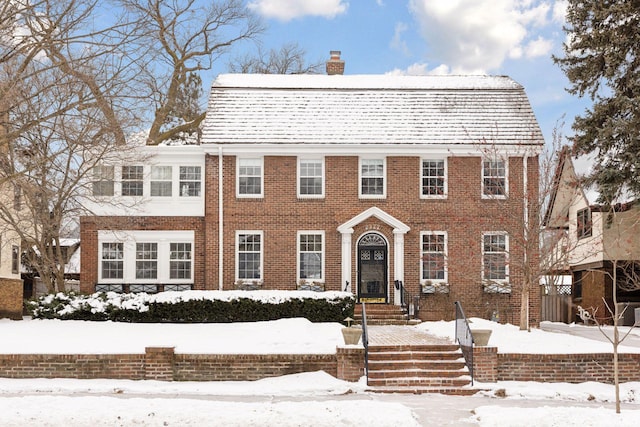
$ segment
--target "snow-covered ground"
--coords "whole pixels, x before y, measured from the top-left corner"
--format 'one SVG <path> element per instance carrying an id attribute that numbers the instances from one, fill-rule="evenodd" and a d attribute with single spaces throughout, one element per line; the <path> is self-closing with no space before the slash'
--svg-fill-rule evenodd
<path id="1" fill-rule="evenodd" d="M 613 386 L 590 382 L 580 384 L 504 382 L 476 385 L 488 390 L 472 397 L 383 395 L 367 392 L 363 382 L 351 383 L 338 380 L 323 372 L 313 372 L 251 382 L 180 382 L 48 379 L 0 379 L 0 426 L 127 426 L 134 425 L 157 426 L 354 426 L 358 425 L 381 426 L 460 425 L 507 426 L 634 426 L 640 425 L 640 383 L 623 383 L 621 395 L 625 404 L 620 415 L 615 414 L 612 405 L 614 398 Z M 172 345 L 180 353 L 307 353 L 331 353 L 341 341 L 340 324 L 313 324 L 301 318 L 244 324 L 201 324 L 187 325 L 35 320 L 16 321 L 0 320 L 0 353 L 7 353 L 142 352 L 148 345 Z M 535 329 L 530 332 L 519 331 L 517 327 L 473 319 L 474 327 L 491 328 L 493 332 L 490 343 L 502 352 L 610 352 L 610 346 L 598 341 L 561 333 L 547 332 Z M 449 338 L 453 333 L 453 322 L 426 322 L 416 328 Z M 638 347 L 627 347 L 624 351 L 638 351 Z"/>

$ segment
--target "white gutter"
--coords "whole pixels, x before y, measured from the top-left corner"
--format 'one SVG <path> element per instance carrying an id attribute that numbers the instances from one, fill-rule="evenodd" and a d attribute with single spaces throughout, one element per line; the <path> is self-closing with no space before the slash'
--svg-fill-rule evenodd
<path id="1" fill-rule="evenodd" d="M 218 214 L 219 222 L 218 226 L 219 230 L 219 242 L 218 251 L 219 255 L 218 266 L 218 272 L 219 290 L 223 291 L 224 269 L 224 240 L 223 242 L 224 235 L 223 198 L 224 200 L 223 187 L 223 152 L 222 145 L 218 145 Z"/>

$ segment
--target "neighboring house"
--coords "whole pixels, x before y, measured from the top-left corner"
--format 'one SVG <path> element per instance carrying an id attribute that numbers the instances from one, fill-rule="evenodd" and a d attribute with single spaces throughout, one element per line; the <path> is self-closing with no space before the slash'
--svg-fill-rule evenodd
<path id="1" fill-rule="evenodd" d="M 640 290 L 640 279 L 638 265 L 640 258 L 640 205 L 632 197 L 624 197 L 609 205 L 598 201 L 599 193 L 591 186 L 584 185 L 582 178 L 589 173 L 593 161 L 586 156 L 574 159 L 565 147 L 559 154 L 552 193 L 544 221 L 547 228 L 563 234 L 564 238 L 560 240 L 556 252 L 564 254 L 568 268 L 573 276 L 572 292 L 573 320 L 580 320 L 580 309 L 596 310 L 596 317 L 605 322 L 611 322 L 611 316 L 606 305 L 612 308 L 613 270 L 614 261 L 618 265 L 617 274 L 618 287 L 617 298 L 619 303 L 630 306 L 625 313 L 625 324 L 633 323 L 634 308 L 640 306 L 640 291 L 631 291 L 622 289 L 632 281 Z"/>
<path id="2" fill-rule="evenodd" d="M 524 200 L 537 198 L 538 156 L 544 140 L 522 85 L 502 76 L 283 75 L 221 75 L 213 82 L 201 145 L 140 147 L 144 162 L 130 158 L 119 164 L 106 164 L 95 171 L 94 194 L 100 197 L 93 210 L 98 216 L 81 218 L 82 261 L 81 291 L 155 291 L 189 289 L 307 289 L 354 292 L 359 301 L 400 304 L 400 282 L 415 297 L 420 297 L 420 318 L 427 319 L 452 318 L 456 299 L 462 302 L 467 315 L 487 317 L 497 310 L 517 318 L 525 258 L 534 263 L 538 254 L 527 259 L 517 243 L 527 212 Z M 540 299 L 536 288 L 530 303 L 531 320 L 536 323 Z M 343 61 L 333 51 L 328 70 Z"/>
<path id="3" fill-rule="evenodd" d="M 17 319 L 22 319 L 23 283 L 20 276 L 20 237 L 11 224 L 6 224 L 0 220 L 0 318 L 7 317 Z M 0 204 L 2 204 L 2 209 L 19 210 L 22 208 L 22 195 L 19 187 L 15 186 L 9 182 L 2 182 L 0 185 Z M 6 150 L 0 147 L 0 156 L 6 155 Z M 0 121 L 0 132 L 5 132 L 1 121 Z"/>
<path id="4" fill-rule="evenodd" d="M 67 291 L 79 291 L 80 266 L 81 262 L 80 240 L 76 238 L 61 238 L 60 241 L 62 256 L 65 262 L 64 269 L 64 284 L 60 289 Z M 49 293 L 49 291 L 38 275 L 37 271 L 29 266 L 28 256 L 22 266 L 22 276 L 24 283 L 24 298 L 26 299 L 43 295 Z M 31 249 L 37 254 L 37 250 L 35 247 Z"/>

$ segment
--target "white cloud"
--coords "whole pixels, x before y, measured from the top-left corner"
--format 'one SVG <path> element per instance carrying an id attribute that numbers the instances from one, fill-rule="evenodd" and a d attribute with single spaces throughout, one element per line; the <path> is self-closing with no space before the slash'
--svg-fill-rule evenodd
<path id="1" fill-rule="evenodd" d="M 395 27 L 394 35 L 390 43 L 390 47 L 394 49 L 402 52 L 403 54 L 407 55 L 409 54 L 409 50 L 406 43 L 403 39 L 403 33 L 409 29 L 406 23 L 398 22 Z"/>
<path id="2" fill-rule="evenodd" d="M 549 55 L 553 47 L 553 42 L 540 36 L 535 40 L 530 41 L 527 45 L 525 49 L 525 56 L 528 58 L 532 58 Z"/>
<path id="3" fill-rule="evenodd" d="M 559 0 L 554 3 L 552 17 L 554 21 L 563 24 L 566 22 L 566 14 L 568 6 L 568 0 Z"/>
<path id="4" fill-rule="evenodd" d="M 547 46 L 537 40 L 526 45 L 536 34 L 531 30 L 547 25 L 551 7 L 548 1 L 530 0 L 410 0 L 410 8 L 420 26 L 423 35 L 433 52 L 433 56 L 450 65 L 453 73 L 475 73 L 498 69 L 506 58 L 518 59 L 524 56 L 537 55 Z"/>
<path id="5" fill-rule="evenodd" d="M 266 17 L 278 19 L 282 21 L 287 21 L 305 16 L 318 16 L 330 19 L 346 12 L 349 4 L 341 0 L 255 0 L 248 3 L 249 8 Z"/>
<path id="6" fill-rule="evenodd" d="M 427 63 L 416 63 L 411 65 L 405 70 L 395 69 L 384 74 L 391 75 L 408 75 L 412 76 L 429 75 L 444 75 L 451 74 L 451 69 L 446 64 L 442 64 L 430 70 Z"/>

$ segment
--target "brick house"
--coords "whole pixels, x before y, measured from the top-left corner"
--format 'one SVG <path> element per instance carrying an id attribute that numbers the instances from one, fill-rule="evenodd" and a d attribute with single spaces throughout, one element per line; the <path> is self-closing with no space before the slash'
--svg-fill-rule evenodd
<path id="1" fill-rule="evenodd" d="M 585 185 L 582 178 L 589 173 L 594 161 L 589 156 L 573 157 L 566 147 L 559 152 L 550 204 L 545 214 L 545 227 L 563 234 L 556 251 L 564 252 L 564 259 L 572 277 L 572 319 L 580 321 L 578 306 L 584 309 L 596 310 L 596 317 L 603 322 L 612 322 L 606 306 L 612 307 L 613 299 L 613 274 L 614 261 L 617 265 L 618 303 L 630 307 L 625 311 L 624 324 L 631 325 L 634 321 L 634 308 L 640 307 L 640 290 L 624 289 L 632 286 L 640 289 L 640 269 L 638 265 L 640 258 L 640 241 L 637 237 L 640 233 L 640 206 L 635 198 L 623 196 L 611 204 L 599 202 L 599 194 L 593 185 Z"/>
<path id="2" fill-rule="evenodd" d="M 419 296 L 421 319 L 450 319 L 453 315 L 453 302 L 460 299 L 468 315 L 487 317 L 497 310 L 507 316 L 518 312 L 524 253 L 516 241 L 523 232 L 526 194 L 537 198 L 538 154 L 544 140 L 523 88 L 506 76 L 425 76 L 341 75 L 344 63 L 334 51 L 326 67 L 331 75 L 221 75 L 213 82 L 200 145 L 141 147 L 146 161 L 126 160 L 97 170 L 93 191 L 107 202 L 94 205 L 97 216 L 81 218 L 82 261 L 81 290 L 156 291 L 171 289 L 308 289 L 353 292 L 360 301 L 399 305 L 401 298 L 394 285 L 401 283 L 414 297 Z M 539 309 L 539 298 L 533 295 L 529 306 L 535 323 Z"/>

